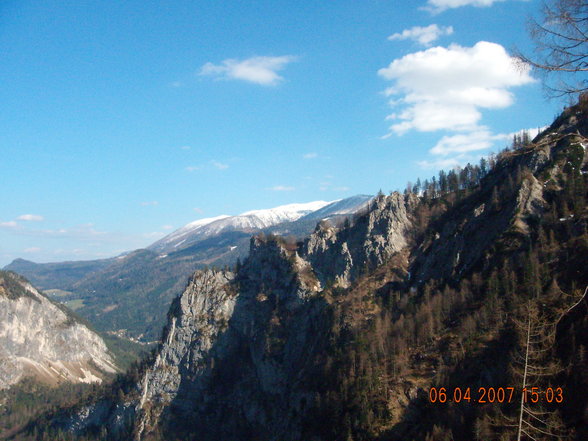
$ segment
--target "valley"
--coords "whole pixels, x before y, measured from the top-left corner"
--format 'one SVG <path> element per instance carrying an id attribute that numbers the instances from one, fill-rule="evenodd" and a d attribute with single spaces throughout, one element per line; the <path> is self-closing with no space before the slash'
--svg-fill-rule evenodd
<path id="1" fill-rule="evenodd" d="M 582 103 L 569 108 L 534 141 L 502 151 L 487 167 L 467 166 L 467 173 L 450 172 L 426 183 L 422 189 L 376 195 L 362 212 L 338 225 L 321 220 L 307 239 L 298 240 L 273 234 L 257 233 L 251 238 L 248 256 L 233 267 L 201 269 L 191 275 L 183 292 L 172 301 L 161 341 L 151 355 L 109 384 L 72 406 L 48 412 L 11 439 L 27 439 L 33 432 L 44 439 L 180 440 L 256 439 L 451 440 L 514 439 L 520 401 L 535 421 L 521 420 L 539 434 L 549 431 L 564 439 L 580 440 L 588 436 L 585 412 L 588 394 L 585 367 L 588 274 L 584 264 L 588 251 L 586 199 L 588 108 Z M 444 391 L 513 388 L 514 399 L 487 404 L 431 402 L 431 389 Z M 541 390 L 560 390 L 561 400 L 528 401 L 521 398 L 523 389 L 531 386 Z"/>

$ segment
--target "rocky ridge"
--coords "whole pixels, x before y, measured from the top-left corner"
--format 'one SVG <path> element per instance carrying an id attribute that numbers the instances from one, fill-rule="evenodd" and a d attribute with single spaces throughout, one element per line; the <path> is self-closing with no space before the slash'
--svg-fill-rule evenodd
<path id="1" fill-rule="evenodd" d="M 249 257 L 235 273 L 212 270 L 196 272 L 185 290 L 172 304 L 160 347 L 123 404 L 101 400 L 76 412 L 74 417 L 62 422 L 70 430 L 80 433 L 92 428 L 99 421 L 108 421 L 109 433 L 121 435 L 125 429 L 123 421 L 133 420 L 133 437 L 139 441 L 160 430 L 164 432 L 183 427 L 188 433 L 207 431 L 203 439 L 235 439 L 236 433 L 255 433 L 265 439 L 301 439 L 300 424 L 306 406 L 314 400 L 312 374 L 314 367 L 312 361 L 325 344 L 328 302 L 321 294 L 325 284 L 351 285 L 366 265 L 379 265 L 408 245 L 412 211 L 418 198 L 395 194 L 377 197 L 369 213 L 346 232 L 322 223 L 302 247 L 273 236 L 251 238 Z M 344 249 L 351 255 L 342 267 L 329 268 L 328 259 L 335 261 Z M 231 422 L 227 422 L 228 415 L 235 415 Z M 178 421 L 193 421 L 188 426 Z M 318 270 L 319 262 L 326 262 Z"/>
<path id="2" fill-rule="evenodd" d="M 102 400 L 59 418 L 59 427 L 81 434 L 103 425 L 114 439 L 131 435 L 136 440 L 160 439 L 239 440 L 328 440 L 329 436 L 320 434 L 321 421 L 312 421 L 325 397 L 323 384 L 332 380 L 324 376 L 332 367 L 324 366 L 325 350 L 346 351 L 337 344 L 356 322 L 371 326 L 376 294 L 393 283 L 405 293 L 415 293 L 423 283 L 434 281 L 455 283 L 469 273 L 492 266 L 492 249 L 498 239 L 513 249 L 531 241 L 531 232 L 546 208 L 546 190 L 563 185 L 560 172 L 574 151 L 579 155 L 573 167 L 586 167 L 586 128 L 569 114 L 523 149 L 505 153 L 478 187 L 450 205 L 434 201 L 442 210 L 421 231 L 416 229 L 422 202 L 416 194 L 377 196 L 362 216 L 339 228 L 322 221 L 304 243 L 293 243 L 274 236 L 251 238 L 249 258 L 233 273 L 209 270 L 195 274 L 183 294 L 174 301 L 160 347 L 122 400 Z M 405 379 L 387 395 L 396 399 L 389 407 L 395 425 L 412 412 L 421 390 L 418 381 Z M 362 358 L 350 354 L 352 370 L 361 371 Z M 509 198 L 496 198 L 497 187 Z M 338 335 L 332 333 L 335 323 Z M 304 432 L 310 426 L 315 432 Z"/>

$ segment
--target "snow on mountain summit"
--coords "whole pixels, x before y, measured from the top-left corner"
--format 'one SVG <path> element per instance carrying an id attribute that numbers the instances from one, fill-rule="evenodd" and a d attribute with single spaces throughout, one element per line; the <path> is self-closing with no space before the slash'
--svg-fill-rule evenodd
<path id="1" fill-rule="evenodd" d="M 191 222 L 154 243 L 147 248 L 157 252 L 172 251 L 226 231 L 238 231 L 251 232 L 285 222 L 291 222 L 328 205 L 334 201 L 314 201 L 307 203 L 294 203 L 266 209 L 248 211 L 235 216 L 222 215 L 217 217 L 201 219 Z"/>
<path id="2" fill-rule="evenodd" d="M 183 227 L 176 231 L 178 231 L 190 228 L 197 228 L 213 222 L 217 220 L 222 219 L 229 217 L 231 216 L 227 215 L 221 215 L 216 217 L 206 218 L 200 219 L 189 223 Z"/>
<path id="3" fill-rule="evenodd" d="M 227 215 L 219 215 L 221 216 L 201 219 L 191 222 L 169 234 L 151 245 L 148 248 L 155 251 L 172 250 L 184 244 L 188 238 L 195 234 L 203 227 L 214 222 L 230 217 Z"/>
<path id="4" fill-rule="evenodd" d="M 254 217 L 267 224 L 260 228 L 263 228 L 274 225 L 278 223 L 297 220 L 303 216 L 320 209 L 330 204 L 335 201 L 328 202 L 324 201 L 313 201 L 315 202 L 303 203 L 296 203 L 284 205 L 269 209 L 255 210 L 245 212 L 235 217 Z"/>

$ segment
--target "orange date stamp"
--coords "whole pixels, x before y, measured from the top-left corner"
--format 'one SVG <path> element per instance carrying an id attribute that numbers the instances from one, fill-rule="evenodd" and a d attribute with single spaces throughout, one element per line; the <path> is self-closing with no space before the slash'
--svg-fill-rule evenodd
<path id="1" fill-rule="evenodd" d="M 480 388 L 463 387 L 448 388 L 442 387 L 431 387 L 428 394 L 430 403 L 440 404 L 449 403 L 474 403 L 478 404 L 505 403 L 509 403 L 522 400 L 526 403 L 562 403 L 564 399 L 564 390 L 560 387 L 548 387 L 544 389 L 536 387 L 528 387 L 518 390 L 514 387 L 478 387 Z"/>

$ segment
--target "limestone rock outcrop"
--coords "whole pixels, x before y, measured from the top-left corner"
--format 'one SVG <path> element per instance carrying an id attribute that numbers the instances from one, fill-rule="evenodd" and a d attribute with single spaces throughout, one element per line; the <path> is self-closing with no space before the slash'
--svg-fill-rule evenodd
<path id="1" fill-rule="evenodd" d="M 0 389 L 5 389 L 18 382 L 25 377 L 32 377 L 47 384 L 54 385 L 64 382 L 101 382 L 106 374 L 112 374 L 118 371 L 113 358 L 101 337 L 77 320 L 66 310 L 48 299 L 23 278 L 11 272 L 0 271 Z"/>

